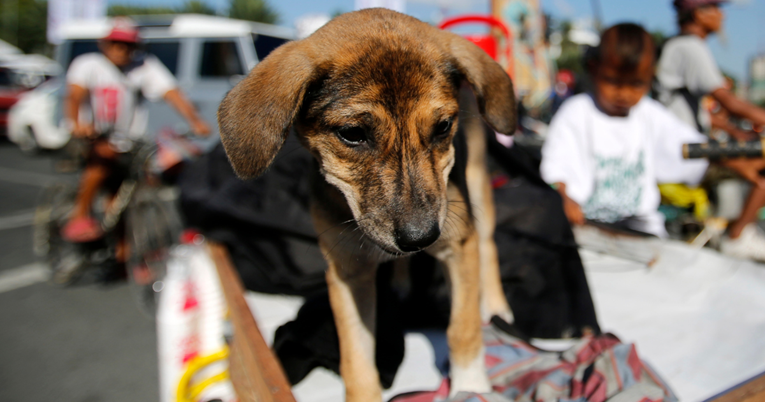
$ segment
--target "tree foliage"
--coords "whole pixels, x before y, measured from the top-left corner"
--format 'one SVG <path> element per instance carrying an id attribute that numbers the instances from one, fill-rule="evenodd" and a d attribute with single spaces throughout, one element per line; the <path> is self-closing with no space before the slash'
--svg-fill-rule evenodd
<path id="1" fill-rule="evenodd" d="M 215 15 L 216 13 L 214 9 L 207 5 L 204 1 L 198 0 L 187 0 L 178 10 L 179 13 L 191 13 L 211 15 Z"/>
<path id="2" fill-rule="evenodd" d="M 569 35 L 574 25 L 569 21 L 563 21 L 560 22 L 557 28 L 562 33 L 561 49 L 561 53 L 556 61 L 557 69 L 568 69 L 579 75 L 584 74 L 583 56 L 582 47 L 570 40 Z"/>
<path id="3" fill-rule="evenodd" d="M 167 14 L 188 13 L 215 15 L 215 10 L 209 6 L 204 1 L 198 0 L 187 0 L 184 4 L 177 8 L 162 7 L 156 6 L 135 6 L 114 4 L 109 6 L 107 11 L 107 15 L 112 16 L 147 15 Z"/>
<path id="4" fill-rule="evenodd" d="M 33 0 L 15 0 L 13 1 L 0 1 L 0 39 L 5 41 L 19 48 L 26 53 L 39 53 L 50 54 L 51 49 L 46 40 L 47 12 L 47 1 Z"/>
<path id="5" fill-rule="evenodd" d="M 108 6 L 107 13 L 108 16 L 119 16 L 142 15 L 171 14 L 177 13 L 174 9 L 166 7 L 153 7 L 121 5 L 116 4 Z"/>
<path id="6" fill-rule="evenodd" d="M 111 5 L 108 9 L 108 16 L 140 15 L 161 14 L 192 13 L 214 15 L 216 14 L 215 10 L 202 0 L 187 0 L 183 5 L 175 9 L 166 7 L 146 6 Z M 274 24 L 279 22 L 279 16 L 275 9 L 265 0 L 230 0 L 228 12 L 228 17 L 238 19 L 267 23 Z"/>
<path id="7" fill-rule="evenodd" d="M 271 7 L 266 0 L 231 0 L 228 14 L 230 18 L 246 20 L 274 24 L 279 22 L 279 16 L 276 10 Z"/>

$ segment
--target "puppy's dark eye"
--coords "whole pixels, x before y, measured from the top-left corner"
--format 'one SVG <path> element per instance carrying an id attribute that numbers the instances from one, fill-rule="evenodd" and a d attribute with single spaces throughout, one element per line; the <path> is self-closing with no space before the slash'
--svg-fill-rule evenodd
<path id="1" fill-rule="evenodd" d="M 336 130 L 336 134 L 342 141 L 348 145 L 352 146 L 356 146 L 364 144 L 368 141 L 367 134 L 366 130 L 362 127 L 356 126 L 352 126 L 348 127 L 343 127 Z"/>
<path id="2" fill-rule="evenodd" d="M 445 120 L 440 122 L 434 127 L 433 134 L 436 137 L 442 137 L 447 135 L 450 133 L 452 126 L 452 121 L 450 120 Z"/>

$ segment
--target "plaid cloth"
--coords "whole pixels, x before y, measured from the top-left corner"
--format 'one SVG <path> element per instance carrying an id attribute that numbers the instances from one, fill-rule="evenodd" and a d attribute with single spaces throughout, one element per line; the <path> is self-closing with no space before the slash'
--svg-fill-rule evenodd
<path id="1" fill-rule="evenodd" d="M 486 352 L 486 365 L 494 390 L 491 394 L 460 393 L 452 399 L 448 399 L 449 383 L 445 380 L 437 391 L 408 394 L 393 398 L 391 402 L 592 402 L 618 401 L 623 402 L 677 402 L 677 398 L 663 380 L 644 362 L 639 359 L 634 344 L 623 344 L 616 336 L 609 334 L 582 338 L 575 346 L 563 352 L 549 352 L 540 350 L 521 340 L 507 334 L 492 326 L 486 326 L 483 333 Z"/>

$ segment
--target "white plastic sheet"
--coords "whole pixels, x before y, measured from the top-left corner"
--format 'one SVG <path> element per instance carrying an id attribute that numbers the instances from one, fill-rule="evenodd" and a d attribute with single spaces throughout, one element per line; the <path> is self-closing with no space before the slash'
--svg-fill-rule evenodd
<path id="1" fill-rule="evenodd" d="M 638 263 L 585 251 L 581 252 L 601 328 L 618 336 L 623 342 L 636 342 L 638 354 L 652 365 L 667 381 L 682 401 L 702 401 L 749 378 L 765 371 L 765 266 L 751 262 L 732 259 L 708 249 L 696 250 L 680 242 L 664 242 L 658 263 L 650 268 Z"/>

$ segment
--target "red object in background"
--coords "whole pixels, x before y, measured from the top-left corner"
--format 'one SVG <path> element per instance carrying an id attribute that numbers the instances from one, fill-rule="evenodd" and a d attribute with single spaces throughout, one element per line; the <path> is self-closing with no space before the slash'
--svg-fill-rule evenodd
<path id="1" fill-rule="evenodd" d="M 189 245 L 193 244 L 200 245 L 204 240 L 204 236 L 198 231 L 194 229 L 189 228 L 184 230 L 181 234 L 179 239 L 181 244 Z"/>
<path id="2" fill-rule="evenodd" d="M 22 93 L 26 92 L 26 89 L 20 88 L 4 88 L 0 87 L 0 135 L 6 135 L 7 132 L 8 116 L 9 109 L 18 101 Z"/>
<path id="3" fill-rule="evenodd" d="M 440 29 L 445 29 L 457 25 L 473 23 L 480 23 L 485 24 L 500 30 L 505 38 L 505 46 L 503 50 L 509 66 L 507 71 L 511 78 L 513 77 L 512 37 L 509 28 L 501 21 L 492 16 L 480 15 L 474 15 L 465 15 L 447 19 L 442 22 L 439 26 Z M 498 56 L 499 48 L 496 38 L 489 33 L 488 35 L 466 35 L 464 37 L 481 48 L 491 57 L 496 61 Z"/>
<path id="4" fill-rule="evenodd" d="M 556 82 L 561 82 L 565 84 L 569 88 L 573 88 L 575 84 L 575 76 L 573 72 L 567 69 L 561 69 L 556 76 Z"/>
<path id="5" fill-rule="evenodd" d="M 19 99 L 21 95 L 29 89 L 20 87 L 14 84 L 11 78 L 12 75 L 10 70 L 6 68 L 0 68 L 0 135 L 7 135 L 8 111 Z"/>

